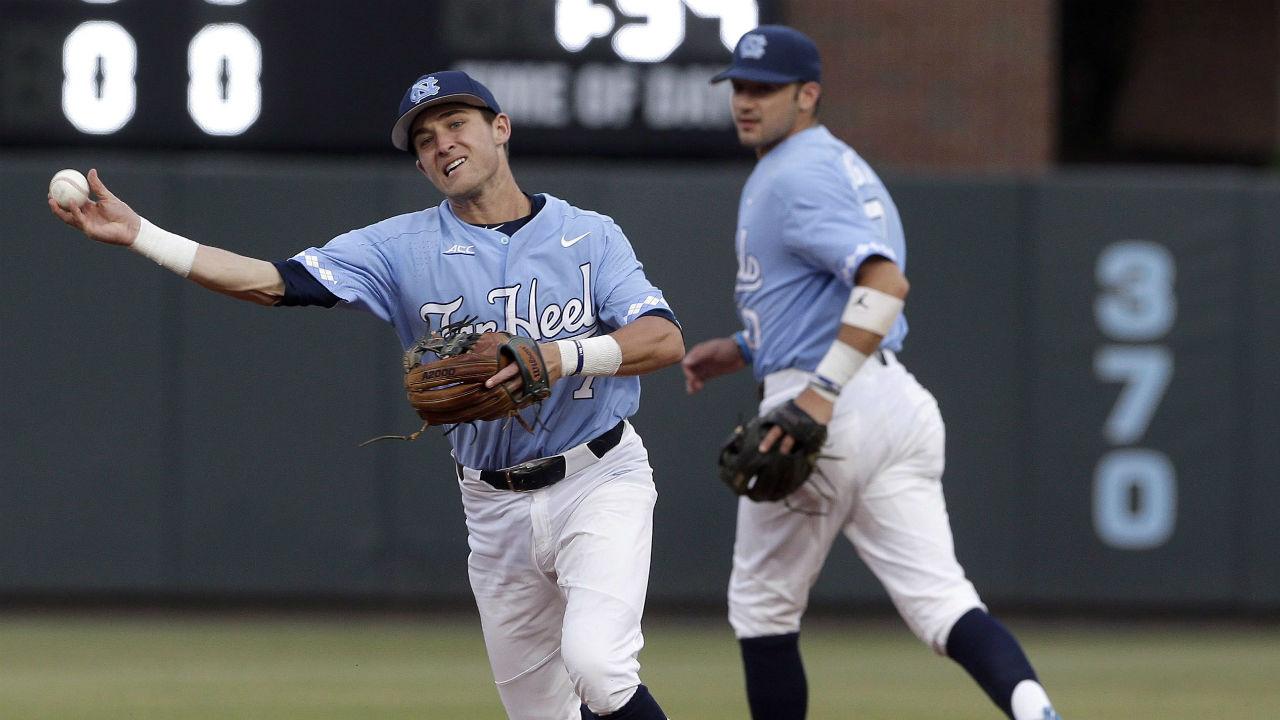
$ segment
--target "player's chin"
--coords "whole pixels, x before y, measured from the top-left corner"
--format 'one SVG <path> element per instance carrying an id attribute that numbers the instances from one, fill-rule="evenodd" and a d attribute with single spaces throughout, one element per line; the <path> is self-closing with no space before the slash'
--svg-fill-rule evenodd
<path id="1" fill-rule="evenodd" d="M 448 197 L 455 197 L 467 194 L 470 190 L 468 182 L 456 171 L 451 175 L 446 175 L 442 173 L 431 178 L 432 183 L 438 191 Z"/>
<path id="2" fill-rule="evenodd" d="M 458 200 L 471 199 L 480 195 L 479 187 L 479 183 L 475 182 L 461 182 L 449 183 L 447 182 L 436 188 L 448 198 L 454 200 Z"/>

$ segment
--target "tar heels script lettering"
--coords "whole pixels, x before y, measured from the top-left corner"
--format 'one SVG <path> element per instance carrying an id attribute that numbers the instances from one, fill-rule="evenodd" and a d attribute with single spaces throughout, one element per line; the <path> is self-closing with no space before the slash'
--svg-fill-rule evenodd
<path id="1" fill-rule="evenodd" d="M 550 303 L 540 308 L 538 300 L 538 278 L 533 278 L 528 285 L 527 317 L 521 317 L 518 312 L 519 298 L 524 285 L 519 284 L 491 289 L 486 298 L 490 304 L 499 304 L 504 321 L 486 321 L 462 328 L 463 332 L 480 332 L 501 330 L 513 334 L 524 334 L 535 340 L 551 338 L 563 332 L 576 333 L 581 330 L 594 328 L 596 321 L 591 289 L 591 263 L 583 263 L 579 268 L 582 279 L 581 298 L 571 298 L 562 304 Z M 424 303 L 419 310 L 420 316 L 432 328 L 438 328 L 467 316 L 469 310 L 471 314 L 486 314 L 475 308 L 463 309 L 464 298 L 460 296 L 451 301 Z"/>

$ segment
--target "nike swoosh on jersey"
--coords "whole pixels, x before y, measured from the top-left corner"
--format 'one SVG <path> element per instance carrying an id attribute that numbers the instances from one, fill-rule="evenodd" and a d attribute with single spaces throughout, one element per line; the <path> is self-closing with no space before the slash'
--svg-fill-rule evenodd
<path id="1" fill-rule="evenodd" d="M 591 234 L 589 231 L 572 239 L 566 239 L 563 234 L 560 242 L 563 247 L 570 247 Z"/>

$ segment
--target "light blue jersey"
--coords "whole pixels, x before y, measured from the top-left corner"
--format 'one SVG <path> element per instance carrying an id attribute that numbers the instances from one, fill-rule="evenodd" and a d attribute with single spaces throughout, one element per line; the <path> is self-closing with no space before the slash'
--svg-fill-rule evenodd
<path id="1" fill-rule="evenodd" d="M 310 248 L 293 257 L 346 305 L 369 312 L 393 325 L 405 349 L 430 329 L 476 315 L 475 331 L 500 330 L 529 337 L 539 342 L 608 333 L 655 310 L 675 320 L 661 292 L 648 281 L 624 233 L 609 217 L 579 209 L 547 194 L 544 208 L 511 236 L 460 221 L 446 200 L 438 207 L 395 217 L 337 237 L 321 248 Z M 522 414 L 528 422 L 540 411 L 536 430 L 530 434 L 512 419 L 460 425 L 449 436 L 457 461 L 474 469 L 500 469 L 535 458 L 558 454 L 601 434 L 638 410 L 640 385 L 638 377 L 573 377 L 557 382 L 549 399 Z"/>
<path id="2" fill-rule="evenodd" d="M 770 373 L 790 368 L 813 371 L 833 342 L 859 266 L 870 257 L 881 256 L 893 261 L 905 272 L 906 252 L 903 229 L 895 206 L 881 180 L 860 156 L 820 125 L 788 137 L 760 159 L 742 191 L 736 241 L 738 264 L 734 296 L 753 354 L 754 376 L 760 380 Z M 905 316 L 900 316 L 880 347 L 900 351 L 908 329 Z"/>

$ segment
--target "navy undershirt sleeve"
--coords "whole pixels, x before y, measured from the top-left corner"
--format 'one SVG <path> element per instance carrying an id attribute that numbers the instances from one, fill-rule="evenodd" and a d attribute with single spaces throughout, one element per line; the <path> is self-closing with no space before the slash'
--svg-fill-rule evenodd
<path id="1" fill-rule="evenodd" d="M 285 288 L 284 296 L 276 305 L 281 306 L 300 306 L 317 305 L 332 309 L 340 300 L 309 273 L 302 264 L 292 259 L 272 262 L 284 280 Z"/>
<path id="2" fill-rule="evenodd" d="M 682 331 L 682 327 L 681 325 L 672 312 L 663 308 L 658 308 L 641 314 L 639 317 L 643 317 L 651 315 L 663 318 L 669 321 Z"/>

